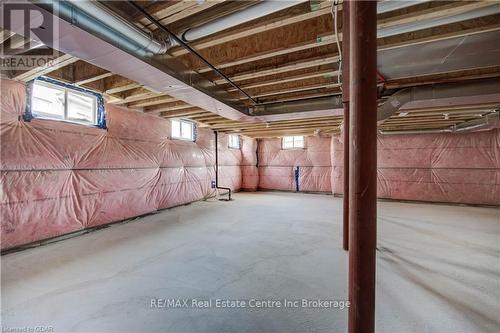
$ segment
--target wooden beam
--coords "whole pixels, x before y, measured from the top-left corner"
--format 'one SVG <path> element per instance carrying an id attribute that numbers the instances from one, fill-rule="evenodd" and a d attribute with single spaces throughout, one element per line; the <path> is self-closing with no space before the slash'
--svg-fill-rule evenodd
<path id="1" fill-rule="evenodd" d="M 419 122 L 411 123 L 402 123 L 384 124 L 379 126 L 379 128 L 396 127 L 420 126 L 450 126 L 457 123 L 457 121 L 444 121 L 440 122 L 436 122 L 418 123 Z"/>
<path id="2" fill-rule="evenodd" d="M 387 123 L 392 124 L 399 124 L 428 123 L 451 122 L 462 121 L 470 119 L 479 119 L 484 118 L 477 114 L 470 114 L 463 116 L 450 116 L 452 115 L 446 117 L 442 116 L 438 118 L 428 117 L 412 118 L 412 119 L 404 117 L 400 119 L 394 118 L 387 120 Z"/>
<path id="3" fill-rule="evenodd" d="M 156 105 L 150 106 L 148 106 L 144 108 L 144 112 L 149 113 L 159 113 L 165 111 L 178 110 L 184 108 L 192 107 L 193 106 L 183 101 L 177 100 L 173 102 L 164 103 Z"/>
<path id="4" fill-rule="evenodd" d="M 163 10 L 164 10 L 168 7 L 170 7 L 181 2 L 186 0 L 178 0 L 158 1 L 140 0 L 136 2 L 139 4 L 146 10 L 150 13 L 158 13 Z M 135 20 L 137 24 L 143 24 L 139 21 L 145 16 L 141 13 L 139 12 L 135 12 L 130 14 L 131 15 L 130 17 Z"/>
<path id="5" fill-rule="evenodd" d="M 109 72 L 94 76 L 91 76 L 85 79 L 81 79 L 81 80 L 75 82 L 74 84 L 79 85 L 84 85 L 88 83 L 103 79 L 109 77 L 113 75 L 113 73 Z"/>
<path id="6" fill-rule="evenodd" d="M 487 32 L 500 30 L 500 22 L 495 24 L 480 26 L 469 29 L 442 34 L 429 37 L 418 38 L 411 40 L 399 41 L 387 44 L 379 45 L 378 51 L 388 50 L 401 47 L 416 45 L 424 43 L 433 42 L 453 38 L 484 32 Z M 254 77 L 258 77 L 272 74 L 272 68 L 269 72 L 265 71 L 261 72 L 256 71 L 234 75 L 231 79 L 235 81 L 238 81 Z M 287 68 L 287 66 L 293 66 L 294 64 L 290 65 L 285 65 L 279 68 L 277 72 L 285 72 L 292 69 Z M 216 83 L 221 84 L 225 83 L 224 80 L 217 80 Z M 331 62 L 337 62 L 339 59 L 331 59 Z M 303 62 L 304 67 L 308 65 L 308 61 Z M 379 42 L 383 41 L 385 39 L 379 39 Z M 336 72 L 331 73 L 336 75 Z M 299 62 L 295 64 L 300 64 Z"/>
<path id="7" fill-rule="evenodd" d="M 238 130 L 243 131 L 260 130 L 275 130 L 279 129 L 300 128 L 317 127 L 334 126 L 338 126 L 342 123 L 339 121 L 331 121 L 323 122 L 317 121 L 315 122 L 304 123 L 288 124 L 282 124 L 268 125 L 260 123 L 253 125 L 237 126 L 225 127 L 221 126 L 219 127 L 213 126 L 209 126 L 213 129 L 221 130 L 222 131 L 229 130 L 233 131 Z"/>
<path id="8" fill-rule="evenodd" d="M 494 104 L 487 103 L 485 104 L 477 105 L 473 105 L 453 106 L 450 110 L 450 106 L 430 107 L 420 107 L 412 109 L 403 109 L 398 112 L 402 112 L 412 114 L 421 114 L 428 113 L 426 114 L 437 113 L 459 113 L 482 112 L 490 112 L 498 106 L 495 102 Z"/>
<path id="9" fill-rule="evenodd" d="M 387 119 L 387 121 L 400 120 L 417 120 L 421 119 L 442 120 L 447 117 L 450 119 L 461 119 L 473 117 L 480 117 L 491 112 L 471 112 L 469 113 L 436 113 L 424 115 L 419 115 L 405 114 L 393 116 Z"/>
<path id="10" fill-rule="evenodd" d="M 250 138 L 258 139 L 271 138 L 279 138 L 283 136 L 292 134 L 296 135 L 313 136 L 330 137 L 331 135 L 340 133 L 340 129 L 323 129 L 325 130 L 321 130 L 318 132 L 316 131 L 306 130 L 293 133 L 292 132 L 280 133 L 263 134 L 247 135 L 243 135 Z"/>
<path id="11" fill-rule="evenodd" d="M 268 104 L 280 102 L 292 101 L 301 100 L 318 97 L 329 96 L 339 95 L 341 93 L 338 91 L 327 91 L 323 92 L 314 92 L 310 93 L 306 92 L 306 94 L 298 96 L 287 97 L 281 98 L 283 97 L 269 97 L 269 99 L 260 101 L 261 103 Z"/>
<path id="12" fill-rule="evenodd" d="M 333 56 L 331 57 L 320 57 L 316 59 L 296 62 L 294 63 L 265 70 L 247 72 L 235 75 L 229 78 L 234 82 L 265 76 L 278 74 L 291 71 L 313 67 L 325 65 L 334 63 L 338 62 L 339 58 L 338 56 Z M 214 81 L 217 84 L 223 84 L 227 82 L 222 79 Z"/>
<path id="13" fill-rule="evenodd" d="M 1 29 L 0 34 L 0 44 L 2 44 L 7 40 L 12 37 L 15 33 L 12 32 L 8 30 Z"/>
<path id="14" fill-rule="evenodd" d="M 223 2 L 225 0 L 207 0 L 202 3 L 196 2 L 198 1 L 188 0 L 186 6 L 190 6 L 172 15 L 166 17 L 158 21 L 164 25 L 169 25 L 180 20 L 196 14 L 208 9 L 218 4 Z M 154 31 L 158 28 L 153 24 L 148 24 L 147 27 Z"/>
<path id="15" fill-rule="evenodd" d="M 216 129 L 223 128 L 243 128 L 257 126 L 262 126 L 268 128 L 272 128 L 276 126 L 285 125 L 305 125 L 313 123 L 327 123 L 334 122 L 339 123 L 342 121 L 342 117 L 321 117 L 317 118 L 311 118 L 291 120 L 270 122 L 239 122 L 233 121 L 232 123 L 220 124 L 209 122 L 212 128 Z"/>
<path id="16" fill-rule="evenodd" d="M 435 28 L 427 29 L 422 32 L 413 32 L 409 34 L 405 34 L 387 37 L 378 40 L 378 51 L 387 50 L 411 46 L 439 41 L 489 32 L 500 30 L 500 23 L 496 20 L 500 15 L 495 15 L 491 22 L 489 22 L 483 18 L 475 19 L 474 22 L 478 22 L 478 24 L 470 28 L 459 28 L 459 25 L 451 24 Z M 448 31 L 447 28 L 448 26 L 453 28 Z M 485 21 L 489 23 L 480 24 Z M 435 31 L 441 31 L 438 33 Z"/>
<path id="17" fill-rule="evenodd" d="M 180 110 L 190 109 L 194 106 L 186 103 L 183 103 L 185 104 L 179 103 L 178 105 L 163 109 L 162 111 L 156 111 L 150 112 L 152 111 L 147 111 L 147 113 L 151 113 L 156 114 L 163 112 L 173 111 Z M 181 100 L 180 102 L 182 102 Z"/>
<path id="18" fill-rule="evenodd" d="M 382 38 L 378 39 L 379 46 L 378 51 L 421 44 L 430 42 L 443 40 L 485 32 L 500 30 L 500 23 L 484 23 L 485 18 L 471 19 L 470 22 L 478 22 L 473 27 L 465 29 L 458 23 L 449 24 L 450 27 L 456 27 L 450 31 L 444 32 L 444 27 L 439 27 L 427 29 L 418 33 L 423 35 L 423 31 L 428 33 L 421 37 L 415 37 L 415 33 L 405 33 L 400 35 Z M 222 63 L 214 62 L 218 69 L 222 69 L 235 66 L 279 56 L 291 53 L 328 45 L 335 43 L 335 37 L 332 33 L 318 37 L 317 39 L 292 45 L 286 48 L 273 49 L 244 57 L 241 57 L 233 61 Z M 210 72 L 212 70 L 206 66 L 197 70 L 200 73 Z M 340 32 L 338 40 L 342 41 L 342 35 Z"/>
<path id="19" fill-rule="evenodd" d="M 222 117 L 216 114 L 211 114 L 209 115 L 204 115 L 190 116 L 189 118 L 196 121 L 205 122 L 212 120 L 214 120 L 222 118 Z"/>
<path id="20" fill-rule="evenodd" d="M 128 84 L 116 85 L 116 87 L 107 89 L 105 91 L 106 94 L 110 94 L 110 95 L 123 92 L 129 90 L 130 90 L 141 87 L 141 85 L 137 83 L 126 83 Z M 129 81 L 131 80 L 126 80 Z"/>
<path id="21" fill-rule="evenodd" d="M 377 23 L 377 28 L 382 29 L 427 20 L 458 15 L 474 10 L 494 5 L 494 2 L 487 1 L 457 2 L 453 1 L 454 2 L 441 6 L 413 12 L 397 16 L 384 19 L 379 19 Z"/>
<path id="22" fill-rule="evenodd" d="M 189 8 L 197 5 L 196 1 L 187 0 L 183 0 L 171 5 L 167 6 L 151 14 L 155 19 L 159 20 L 164 20 L 171 16 L 179 13 Z M 139 20 L 140 24 L 147 28 L 151 30 L 155 27 L 153 23 L 151 23 L 147 18 L 143 17 Z"/>
<path id="23" fill-rule="evenodd" d="M 320 77 L 336 77 L 338 72 L 333 70 L 328 69 L 320 71 L 317 72 L 300 74 L 291 76 L 285 78 L 264 80 L 249 84 L 245 85 L 241 85 L 240 87 L 244 90 L 263 87 L 271 85 L 280 84 L 290 82 L 303 80 Z M 235 88 L 231 88 L 226 90 L 230 92 L 237 91 Z"/>
<path id="24" fill-rule="evenodd" d="M 128 94 L 124 97 L 118 97 L 112 96 L 118 99 L 111 102 L 111 103 L 121 105 L 119 104 L 124 104 L 136 101 L 147 99 L 152 97 L 156 97 L 162 95 L 155 92 L 153 92 L 144 88 L 136 88 L 129 94 Z"/>
<path id="25" fill-rule="evenodd" d="M 433 124 L 428 124 L 424 125 L 407 125 L 403 126 L 399 125 L 395 126 L 382 126 L 378 128 L 385 131 L 390 130 L 411 130 L 416 129 L 414 130 L 429 129 L 437 129 L 448 128 L 453 125 Z"/>
<path id="26" fill-rule="evenodd" d="M 191 15 L 191 16 L 178 21 L 170 25 L 169 27 L 172 31 L 179 32 L 184 31 L 195 26 L 199 26 L 209 22 L 217 20 L 232 13 L 240 11 L 245 9 L 257 3 L 262 0 L 253 0 L 235 1 L 231 0 L 222 2 L 215 7 L 205 10 L 195 15 Z"/>
<path id="27" fill-rule="evenodd" d="M 157 105 L 167 103 L 174 102 L 178 100 L 170 96 L 164 95 L 166 96 L 161 96 L 157 97 L 149 98 L 148 99 L 136 102 L 129 103 L 128 102 L 127 107 L 132 108 L 138 108 Z"/>
<path id="28" fill-rule="evenodd" d="M 332 84 L 333 83 L 323 83 L 316 85 L 290 88 L 275 90 L 263 93 L 257 94 L 250 94 L 255 98 L 259 98 L 272 96 L 277 95 L 281 95 L 290 93 L 299 92 L 324 88 L 326 89 L 331 88 L 340 87 L 340 85 L 336 83 Z M 246 99 L 244 98 L 239 98 L 242 99 Z"/>
<path id="29" fill-rule="evenodd" d="M 500 76 L 500 66 L 493 66 L 491 67 L 487 67 L 456 71 L 441 73 L 436 73 L 419 76 L 415 76 L 390 80 L 387 80 L 384 85 L 386 89 L 397 89 L 414 86 L 434 84 L 444 83 L 487 78 L 496 77 Z"/>
<path id="30" fill-rule="evenodd" d="M 243 134 L 247 133 L 264 132 L 277 131 L 295 129 L 293 130 L 306 129 L 315 129 L 332 128 L 336 127 L 340 125 L 340 122 L 330 122 L 332 123 L 320 124 L 312 124 L 290 125 L 282 125 L 274 127 L 253 129 L 240 129 L 239 132 Z"/>
<path id="31" fill-rule="evenodd" d="M 240 121 L 228 119 L 225 120 L 225 122 L 233 124 L 254 124 L 259 123 L 266 124 L 287 123 L 306 122 L 312 120 L 341 120 L 343 116 L 337 116 L 327 115 L 329 116 L 313 117 L 309 118 L 309 117 L 293 119 L 285 120 L 267 121 L 247 121 Z"/>
<path id="32" fill-rule="evenodd" d="M 68 54 L 64 54 L 48 62 L 43 66 L 34 68 L 30 70 L 24 72 L 13 77 L 14 81 L 15 80 L 26 82 L 30 81 L 34 79 L 39 76 L 44 75 L 51 72 L 55 70 L 66 66 L 79 60 L 78 59 Z"/>
<path id="33" fill-rule="evenodd" d="M 328 130 L 338 130 L 338 126 L 327 126 L 323 127 L 302 128 L 288 129 L 281 129 L 277 130 L 271 129 L 266 130 L 250 131 L 242 132 L 244 131 L 226 131 L 229 132 L 238 133 L 249 136 L 256 137 L 263 135 L 267 135 L 282 136 L 296 134 L 313 134 L 317 131 Z"/>
<path id="34" fill-rule="evenodd" d="M 206 123 L 208 123 L 212 126 L 226 126 L 244 124 L 260 124 L 261 122 L 254 121 L 252 122 L 248 122 L 238 121 L 226 118 L 222 118 L 218 120 L 213 120 Z"/>
<path id="35" fill-rule="evenodd" d="M 403 121 L 398 122 L 394 121 L 392 122 L 388 122 L 387 125 L 382 125 L 379 127 L 390 126 L 395 126 L 400 125 L 404 126 L 409 125 L 418 125 L 437 124 L 450 125 L 458 123 L 462 121 L 468 120 L 471 119 L 479 119 L 481 118 L 477 118 L 471 117 L 466 119 L 462 119 L 438 120 L 427 120 L 411 121 L 407 121 L 403 122 Z"/>
<path id="36" fill-rule="evenodd" d="M 332 33 L 332 35 L 319 36 L 314 40 L 291 45 L 289 47 L 269 50 L 269 51 L 262 52 L 256 55 L 252 55 L 247 57 L 243 57 L 233 61 L 224 63 L 216 64 L 217 69 L 222 69 L 251 62 L 255 62 L 257 61 L 275 57 L 295 52 L 307 50 L 313 48 L 329 45 L 335 43 L 335 37 Z M 200 73 L 210 72 L 211 70 L 208 66 L 197 70 Z M 343 40 L 341 34 L 339 34 L 339 41 Z"/>
<path id="37" fill-rule="evenodd" d="M 193 108 L 176 111 L 164 111 L 159 114 L 161 117 L 166 118 L 175 118 L 180 117 L 197 114 L 203 114 L 208 112 L 200 108 L 195 107 L 191 107 Z"/>
<path id="38" fill-rule="evenodd" d="M 9 39 L 8 37 L 8 43 L 10 44 L 10 48 L 11 50 L 23 48 L 26 44 L 30 43 L 30 39 L 23 36 L 17 34 L 13 34 Z"/>
<path id="39" fill-rule="evenodd" d="M 214 113 L 203 110 L 205 112 L 196 114 L 191 114 L 183 116 L 184 118 L 189 119 L 194 121 L 198 121 L 197 120 L 196 118 L 203 117 L 212 117 L 215 115 Z M 203 121 L 205 125 L 208 122 L 204 121 Z"/>
<path id="40" fill-rule="evenodd" d="M 331 15 L 331 1 L 323 1 L 320 5 L 318 10 L 299 15 L 294 16 L 287 18 L 277 18 L 273 20 L 263 22 L 251 27 L 245 27 L 221 34 L 217 34 L 213 37 L 192 43 L 192 47 L 197 50 L 201 50 L 206 48 L 215 46 L 241 38 L 267 31 L 277 28 L 308 20 L 324 15 Z M 179 56 L 190 52 L 182 48 L 176 48 L 169 53 L 173 56 Z"/>

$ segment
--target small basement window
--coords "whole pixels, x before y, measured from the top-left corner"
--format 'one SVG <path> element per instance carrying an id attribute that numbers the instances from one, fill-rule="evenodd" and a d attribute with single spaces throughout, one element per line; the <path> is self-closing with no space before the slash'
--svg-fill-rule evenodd
<path id="1" fill-rule="evenodd" d="M 33 84 L 31 96 L 31 112 L 32 116 L 36 117 L 60 120 L 90 125 L 98 125 L 98 98 L 95 94 L 81 90 L 74 89 L 61 83 L 61 85 L 44 81 L 36 80 Z"/>
<path id="2" fill-rule="evenodd" d="M 177 139 L 185 140 L 194 141 L 194 123 L 189 121 L 183 120 L 172 120 L 171 123 L 171 134 L 172 138 Z"/>
<path id="3" fill-rule="evenodd" d="M 238 135 L 236 135 L 232 134 L 234 135 L 229 135 L 228 143 L 228 147 L 231 148 L 236 149 L 240 149 L 240 136 Z"/>
<path id="4" fill-rule="evenodd" d="M 282 138 L 282 149 L 305 148 L 304 147 L 304 136 L 286 136 Z"/>

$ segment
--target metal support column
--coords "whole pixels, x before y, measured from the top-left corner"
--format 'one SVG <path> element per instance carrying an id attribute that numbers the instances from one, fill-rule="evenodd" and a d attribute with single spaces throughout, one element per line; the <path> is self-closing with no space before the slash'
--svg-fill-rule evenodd
<path id="1" fill-rule="evenodd" d="M 349 1 L 344 1 L 343 6 L 342 40 L 342 98 L 344 113 L 344 124 L 343 128 L 344 132 L 343 142 L 344 150 L 343 173 L 344 180 L 343 189 L 343 249 L 347 251 L 348 249 L 349 235 L 349 126 L 350 128 L 349 119 L 350 119 L 349 114 L 349 67 L 350 63 L 349 58 L 350 29 L 349 20 Z"/>
<path id="2" fill-rule="evenodd" d="M 350 129 L 349 216 L 349 295 L 350 303 L 348 321 L 349 333 L 373 333 L 375 320 L 375 276 L 376 230 L 377 140 L 377 96 L 376 49 L 377 45 L 376 32 L 377 16 L 376 11 L 377 1 L 350 1 Z"/>

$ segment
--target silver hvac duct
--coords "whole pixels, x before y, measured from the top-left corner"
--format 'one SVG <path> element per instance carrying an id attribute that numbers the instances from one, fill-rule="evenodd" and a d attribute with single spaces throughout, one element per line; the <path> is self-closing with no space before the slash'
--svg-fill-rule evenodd
<path id="1" fill-rule="evenodd" d="M 496 94 L 500 92 L 500 78 L 492 78 L 478 81 L 472 81 L 457 83 L 449 83 L 414 87 L 402 89 L 392 95 L 378 108 L 377 117 L 378 124 L 380 124 L 393 115 L 406 104 L 413 101 L 436 99 L 483 95 Z"/>
<path id="2" fill-rule="evenodd" d="M 260 116 L 278 114 L 323 110 L 340 109 L 343 107 L 341 95 L 335 95 L 333 96 L 319 97 L 300 100 L 263 104 L 257 105 L 250 109 L 250 115 Z"/>
<path id="3" fill-rule="evenodd" d="M 142 56 L 148 56 L 165 53 L 169 46 L 166 42 L 158 41 L 154 40 L 153 37 L 145 33 L 110 10 L 96 1 L 81 1 L 73 0 L 69 1 L 51 0 L 31 0 L 34 4 L 51 12 L 53 11 L 60 17 L 74 25 L 103 39 L 118 45 L 124 49 Z"/>
<path id="4" fill-rule="evenodd" d="M 182 35 L 182 39 L 187 42 L 190 42 L 218 32 L 267 15 L 277 12 L 299 4 L 304 2 L 307 0 L 287 0 L 283 1 L 267 0 L 258 3 L 247 8 L 222 17 L 218 19 L 187 30 Z"/>
<path id="5" fill-rule="evenodd" d="M 447 129 L 435 129 L 413 130 L 403 131 L 405 130 L 391 131 L 379 130 L 378 133 L 382 135 L 401 135 L 422 134 L 432 134 L 447 133 L 451 133 L 451 129 L 445 128 Z"/>
<path id="6" fill-rule="evenodd" d="M 500 112 L 498 111 L 486 115 L 479 119 L 471 120 L 455 126 L 452 129 L 453 132 L 468 132 L 473 131 L 488 130 L 498 128 L 500 128 Z"/>
<path id="7" fill-rule="evenodd" d="M 476 119 L 462 123 L 462 124 L 451 126 L 448 128 L 443 129 L 411 130 L 406 131 L 402 130 L 396 131 L 387 131 L 379 130 L 379 133 L 383 135 L 418 134 L 425 134 L 448 133 L 465 133 L 481 131 L 486 131 L 494 129 L 500 128 L 500 112 L 497 111 L 487 115 L 480 119 Z"/>
<path id="8" fill-rule="evenodd" d="M 29 0 L 34 5 L 60 18 L 58 23 L 66 32 L 58 46 L 62 52 L 71 53 L 62 44 L 67 45 L 66 35 L 70 36 L 79 35 L 83 31 L 110 45 L 117 50 L 123 51 L 132 57 L 141 61 L 141 65 L 147 64 L 147 69 L 151 72 L 155 71 L 160 76 L 157 83 L 150 78 L 141 78 L 140 74 L 120 63 L 108 63 L 108 60 L 103 61 L 100 51 L 91 48 L 79 57 L 86 61 L 93 59 L 95 65 L 100 66 L 112 72 L 118 73 L 131 79 L 148 86 L 160 92 L 164 92 L 181 100 L 194 99 L 192 104 L 216 113 L 221 110 L 226 110 L 226 106 L 248 116 L 248 109 L 244 103 L 238 100 L 235 101 L 232 95 L 203 76 L 185 67 L 183 63 L 172 57 L 162 58 L 153 56 L 153 52 L 162 52 L 168 48 L 159 41 L 151 42 L 147 34 L 148 39 L 142 38 L 138 41 L 132 39 L 128 31 L 131 26 L 115 22 L 116 26 L 111 26 L 108 20 L 102 21 L 95 15 L 91 15 L 68 1 L 56 0 Z M 174 80 L 180 81 L 187 86 L 172 83 Z M 52 46 L 53 40 L 48 40 L 46 45 Z M 78 29 L 66 29 L 70 25 Z M 206 96 L 207 100 L 201 98 L 202 94 Z M 225 106 L 219 106 L 218 102 L 223 103 Z M 212 99 L 218 103 L 209 102 Z M 158 47 L 158 42 L 163 47 Z M 119 53 L 123 59 L 123 54 Z"/>

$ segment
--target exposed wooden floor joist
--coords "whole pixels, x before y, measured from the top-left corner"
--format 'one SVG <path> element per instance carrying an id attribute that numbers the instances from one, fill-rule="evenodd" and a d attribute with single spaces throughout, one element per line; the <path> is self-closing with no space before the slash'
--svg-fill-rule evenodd
<path id="1" fill-rule="evenodd" d="M 194 48 L 225 73 L 244 90 L 261 103 L 272 103 L 302 100 L 317 97 L 336 95 L 341 93 L 338 81 L 339 56 L 332 24 L 331 1 L 320 1 L 301 4 L 256 20 L 241 24 L 190 43 Z M 263 137 L 302 133 L 309 135 L 339 133 L 342 117 L 313 118 L 274 122 L 244 122 L 228 119 L 202 109 L 163 93 L 153 91 L 137 82 L 61 53 L 50 68 L 41 67 L 15 73 L 10 77 L 26 82 L 41 75 L 45 75 L 101 93 L 109 102 L 165 118 L 183 118 L 190 119 L 203 127 L 255 137 Z M 393 35 L 378 39 L 378 51 L 385 52 L 420 45 L 424 48 L 434 43 L 452 40 L 456 38 L 500 31 L 500 14 L 492 14 Z M 256 4 L 216 0 L 208 0 L 202 3 L 188 0 L 183 1 L 140 3 L 159 21 L 180 34 L 189 28 Z M 444 110 L 412 110 L 394 115 L 385 121 L 379 128 L 385 131 L 398 130 L 445 129 L 479 119 L 494 111 L 499 105 L 491 105 L 486 108 Z M 445 18 L 490 8 L 498 4 L 489 1 L 459 2 L 430 2 L 421 2 L 379 15 L 377 29 L 387 29 L 415 22 Z M 387 90 L 424 85 L 496 77 L 500 77 L 500 64 L 488 66 L 445 71 L 437 73 L 423 73 L 409 77 L 385 78 L 381 84 Z M 241 99 L 242 95 L 226 81 L 217 76 L 186 50 L 176 46 L 166 55 L 156 56 L 166 62 L 173 55 L 191 70 L 196 71 L 234 96 L 234 100 Z M 110 8 L 119 8 L 130 15 L 140 28 L 157 38 L 162 37 L 155 25 L 125 4 L 111 3 Z M 2 30 L 1 42 L 24 43 L 30 40 Z M 339 21 L 338 43 L 342 43 L 342 25 Z M 338 5 L 339 17 L 342 17 L 342 5 Z M 286 42 L 274 39 L 286 36 Z"/>

